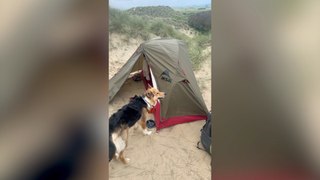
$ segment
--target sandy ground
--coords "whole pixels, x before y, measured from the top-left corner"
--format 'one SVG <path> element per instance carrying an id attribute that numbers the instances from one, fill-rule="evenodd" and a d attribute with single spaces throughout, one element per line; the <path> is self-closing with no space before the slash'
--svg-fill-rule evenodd
<path id="1" fill-rule="evenodd" d="M 109 80 L 113 77 L 115 73 L 119 71 L 119 70 L 132 55 L 143 41 L 142 39 L 129 39 L 129 41 L 126 37 L 115 34 L 111 34 L 109 40 Z"/>
<path id="2" fill-rule="evenodd" d="M 116 160 L 112 160 L 109 164 L 109 179 L 128 179 L 132 180 L 151 179 L 167 180 L 178 179 L 210 179 L 211 175 L 211 157 L 205 152 L 196 148 L 196 144 L 200 139 L 200 130 L 205 122 L 203 121 L 197 121 L 195 122 L 182 124 L 163 129 L 149 136 L 143 135 L 140 129 L 130 129 L 129 144 L 127 150 L 125 151 L 126 155 L 130 160 L 129 164 L 125 165 Z M 123 37 L 116 35 L 110 36 L 109 69 L 109 78 L 111 78 L 131 56 L 142 41 L 143 40 L 131 40 L 125 43 L 122 41 Z M 109 105 L 109 116 L 119 108 L 128 102 L 130 97 L 142 94 L 144 90 L 142 82 L 136 82 L 128 79 L 119 93 Z M 201 69 L 195 73 L 203 96 L 206 104 L 209 109 L 211 108 L 211 58 L 209 57 L 203 64 Z M 152 119 L 151 115 L 149 118 Z"/>

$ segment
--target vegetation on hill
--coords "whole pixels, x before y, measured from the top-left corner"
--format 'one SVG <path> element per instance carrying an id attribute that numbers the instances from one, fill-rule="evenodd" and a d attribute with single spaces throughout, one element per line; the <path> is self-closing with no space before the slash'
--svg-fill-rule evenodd
<path id="1" fill-rule="evenodd" d="M 123 11 L 116 9 L 110 8 L 109 13 L 109 32 L 111 33 L 115 33 L 127 35 L 128 37 L 135 38 L 139 37 L 143 39 L 143 40 L 147 40 L 151 37 L 149 37 L 150 34 L 146 22 L 145 24 L 146 19 L 144 19 L 144 17 L 134 15 L 131 15 L 125 11 Z"/>
<path id="2" fill-rule="evenodd" d="M 127 12 L 131 15 L 138 15 L 138 16 L 150 19 L 152 19 L 156 18 L 166 22 L 178 28 L 188 28 L 188 24 L 187 23 L 188 19 L 186 15 L 178 11 L 176 11 L 172 8 L 168 6 L 149 6 L 145 7 L 138 7 L 132 8 L 126 11 Z"/>
<path id="3" fill-rule="evenodd" d="M 194 13 L 180 11 L 176 11 L 169 7 L 165 6 L 155 6 L 153 7 L 139 7 L 130 9 L 126 11 L 122 11 L 117 9 L 110 8 L 109 13 L 109 31 L 111 34 L 114 33 L 121 34 L 127 36 L 127 39 L 134 38 L 141 38 L 144 40 L 148 40 L 155 36 L 157 36 L 165 38 L 169 37 L 178 39 L 182 40 L 186 42 L 189 48 L 189 53 L 191 61 L 195 70 L 199 68 L 201 64 L 210 54 L 206 53 L 205 49 L 210 46 L 211 40 L 211 35 L 210 31 L 205 32 L 203 31 L 194 31 L 193 36 L 189 36 L 181 32 L 181 29 L 185 30 L 189 30 L 190 28 L 188 24 L 188 17 Z M 151 12 L 152 9 L 155 12 Z M 170 13 L 170 16 L 166 15 Z"/>
<path id="4" fill-rule="evenodd" d="M 190 26 L 198 30 L 203 32 L 207 32 L 207 31 L 211 30 L 211 11 L 203 11 L 194 14 L 190 16 L 189 15 L 188 23 Z"/>
<path id="5" fill-rule="evenodd" d="M 145 16 L 158 17 L 165 17 L 169 18 L 178 14 L 175 10 L 168 6 L 150 6 L 146 7 L 138 7 L 132 8 L 126 11 L 129 13 L 135 15 Z"/>

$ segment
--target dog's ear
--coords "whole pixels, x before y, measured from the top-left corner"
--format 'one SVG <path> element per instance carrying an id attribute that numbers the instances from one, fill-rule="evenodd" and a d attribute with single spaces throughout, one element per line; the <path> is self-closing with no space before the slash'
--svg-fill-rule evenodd
<path id="1" fill-rule="evenodd" d="M 149 84 L 148 85 L 148 89 L 151 88 L 153 87 Z"/>

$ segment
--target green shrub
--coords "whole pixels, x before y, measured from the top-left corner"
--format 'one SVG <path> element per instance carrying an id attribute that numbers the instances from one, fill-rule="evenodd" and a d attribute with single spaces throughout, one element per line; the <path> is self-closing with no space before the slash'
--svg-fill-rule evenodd
<path id="1" fill-rule="evenodd" d="M 130 17 L 129 27 L 129 31 L 128 34 L 131 38 L 134 37 L 140 37 L 144 40 L 148 40 L 149 38 L 149 34 L 147 24 L 146 24 L 144 19 L 138 16 L 132 16 L 134 17 Z"/>
<path id="2" fill-rule="evenodd" d="M 126 13 L 122 11 L 115 9 L 111 8 L 109 12 L 110 17 L 109 20 L 109 31 L 112 33 L 116 32 L 117 33 L 126 33 L 128 32 L 128 28 L 129 18 L 130 16 Z"/>
<path id="3" fill-rule="evenodd" d="M 194 70 L 198 70 L 201 66 L 202 62 L 207 58 L 207 55 L 205 55 L 203 50 L 205 50 L 196 44 L 198 43 L 192 42 L 190 43 L 189 44 L 189 49 L 188 47 L 189 52 L 189 56 Z"/>
<path id="4" fill-rule="evenodd" d="M 177 32 L 176 31 L 171 25 L 165 24 L 163 21 L 159 20 L 155 20 L 157 21 L 153 21 L 150 26 L 149 30 L 154 34 L 161 37 L 172 37 L 172 38 L 176 37 Z"/>
<path id="5" fill-rule="evenodd" d="M 211 30 L 211 11 L 202 11 L 189 16 L 188 23 L 190 26 L 198 30 L 198 31 L 205 32 L 209 32 L 207 31 Z"/>
<path id="6" fill-rule="evenodd" d="M 209 46 L 210 46 L 211 40 L 211 35 L 209 34 L 201 34 L 199 35 L 198 35 L 193 38 L 194 40 L 197 44 L 199 46 L 204 49 L 205 48 Z"/>

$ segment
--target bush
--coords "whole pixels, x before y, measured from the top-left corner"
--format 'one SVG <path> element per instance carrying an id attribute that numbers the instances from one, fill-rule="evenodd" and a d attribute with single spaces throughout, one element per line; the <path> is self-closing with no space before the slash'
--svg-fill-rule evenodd
<path id="1" fill-rule="evenodd" d="M 109 26 L 109 30 L 112 34 L 113 32 L 120 33 L 126 33 L 128 32 L 128 28 L 129 18 L 130 16 L 126 13 L 122 11 L 116 9 L 110 8 L 109 14 L 110 16 Z"/>
<path id="2" fill-rule="evenodd" d="M 189 52 L 189 56 L 194 70 L 198 70 L 201 66 L 202 62 L 207 58 L 207 56 L 204 52 L 202 47 L 198 46 L 197 42 L 190 42 L 188 45 Z"/>
<path id="3" fill-rule="evenodd" d="M 189 48 L 189 54 L 193 67 L 194 70 L 198 70 L 200 66 L 200 65 L 204 58 L 202 56 L 202 52 L 198 49 L 200 48 Z"/>
<path id="4" fill-rule="evenodd" d="M 210 34 L 201 34 L 199 35 L 198 35 L 193 38 L 194 40 L 197 44 L 199 46 L 204 49 L 205 48 L 209 46 L 210 46 L 211 42 L 211 38 Z"/>
<path id="5" fill-rule="evenodd" d="M 211 11 L 201 11 L 203 12 L 196 13 L 190 16 L 188 20 L 188 24 L 192 27 L 202 32 L 209 32 L 207 31 L 211 30 Z"/>
<path id="6" fill-rule="evenodd" d="M 184 40 L 185 38 L 182 33 L 178 32 L 173 26 L 166 24 L 163 21 L 159 20 L 154 20 L 150 25 L 149 31 L 154 34 L 158 36 L 166 38 L 167 37 L 175 38 L 177 39 Z"/>
<path id="7" fill-rule="evenodd" d="M 140 37 L 144 40 L 148 40 L 149 38 L 149 34 L 147 24 L 146 24 L 144 19 L 138 16 L 133 16 L 135 17 L 130 17 L 130 20 L 128 26 L 129 26 L 129 30 L 128 35 L 131 37 Z"/>
<path id="8" fill-rule="evenodd" d="M 143 39 L 144 40 L 148 40 L 150 36 L 149 35 L 148 28 L 146 22 L 142 17 L 129 15 L 127 12 L 111 8 L 109 12 L 110 12 L 109 31 L 111 33 L 115 33 L 124 34 L 128 36 L 128 38 L 135 38 L 139 37 Z"/>

